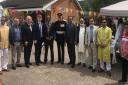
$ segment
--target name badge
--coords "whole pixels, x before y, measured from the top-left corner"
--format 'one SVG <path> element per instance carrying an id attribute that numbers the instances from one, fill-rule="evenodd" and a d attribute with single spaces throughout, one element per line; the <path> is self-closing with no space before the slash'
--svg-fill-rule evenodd
<path id="1" fill-rule="evenodd" d="M 65 25 L 64 24 L 60 24 L 60 27 L 64 27 Z"/>

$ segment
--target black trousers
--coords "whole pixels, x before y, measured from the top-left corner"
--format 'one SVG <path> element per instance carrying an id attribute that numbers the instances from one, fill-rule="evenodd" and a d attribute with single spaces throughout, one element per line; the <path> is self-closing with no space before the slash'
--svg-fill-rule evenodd
<path id="1" fill-rule="evenodd" d="M 51 62 L 54 62 L 54 57 L 53 44 L 53 40 L 46 40 L 45 43 L 45 53 L 44 62 L 47 62 L 48 49 L 50 46 L 51 58 Z"/>
<path id="2" fill-rule="evenodd" d="M 73 65 L 75 65 L 76 58 L 75 49 L 75 44 L 67 43 L 68 50 L 69 60 L 70 58 L 70 63 Z"/>
<path id="3" fill-rule="evenodd" d="M 128 71 L 128 60 L 127 60 L 123 58 L 122 59 L 122 80 L 127 81 Z"/>
<path id="4" fill-rule="evenodd" d="M 56 34 L 56 38 L 58 51 L 58 62 L 61 63 L 59 62 L 64 63 L 64 48 L 65 36 L 64 34 Z"/>
<path id="5" fill-rule="evenodd" d="M 28 45 L 26 46 L 24 46 L 24 55 L 25 65 L 29 65 L 30 61 L 31 51 L 32 47 L 32 43 L 28 43 Z"/>
<path id="6" fill-rule="evenodd" d="M 58 62 L 60 62 L 64 63 L 64 42 L 60 43 L 61 42 L 57 42 L 58 54 Z"/>
<path id="7" fill-rule="evenodd" d="M 43 40 L 41 37 L 40 41 L 39 39 L 35 45 L 35 60 L 36 64 L 42 63 L 41 62 L 41 58 L 40 60 L 41 54 L 41 52 Z"/>

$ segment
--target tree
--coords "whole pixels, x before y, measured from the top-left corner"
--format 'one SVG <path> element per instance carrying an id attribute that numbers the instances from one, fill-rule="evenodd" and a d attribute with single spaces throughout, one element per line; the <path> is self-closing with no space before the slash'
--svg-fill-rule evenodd
<path id="1" fill-rule="evenodd" d="M 116 3 L 120 1 L 124 1 L 122 0 L 92 0 L 90 1 L 91 3 L 90 2 L 92 10 L 97 11 L 101 10 L 99 9 L 101 8 L 112 4 Z M 87 11 L 91 10 L 90 9 L 89 6 L 89 2 L 88 4 L 89 0 L 84 0 L 84 4 L 85 2 L 84 6 L 82 1 L 80 4 L 81 4 L 83 9 Z"/>

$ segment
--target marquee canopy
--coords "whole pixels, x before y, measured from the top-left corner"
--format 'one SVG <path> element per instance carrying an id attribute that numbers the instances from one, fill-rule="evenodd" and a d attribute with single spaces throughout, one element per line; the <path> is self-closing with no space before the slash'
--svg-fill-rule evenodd
<path id="1" fill-rule="evenodd" d="M 101 8 L 100 11 L 101 16 L 102 15 L 111 16 L 128 16 L 128 0 L 124 0 L 126 1 L 119 2 L 115 4 Z"/>

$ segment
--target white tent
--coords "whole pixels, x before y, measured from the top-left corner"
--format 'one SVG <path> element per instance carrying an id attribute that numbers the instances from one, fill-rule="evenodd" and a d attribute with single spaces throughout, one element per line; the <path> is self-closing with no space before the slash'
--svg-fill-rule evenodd
<path id="1" fill-rule="evenodd" d="M 105 7 L 101 8 L 100 11 L 101 16 L 102 15 L 111 16 L 128 16 L 128 0 L 124 0 L 126 1 L 119 2 L 115 4 Z"/>

